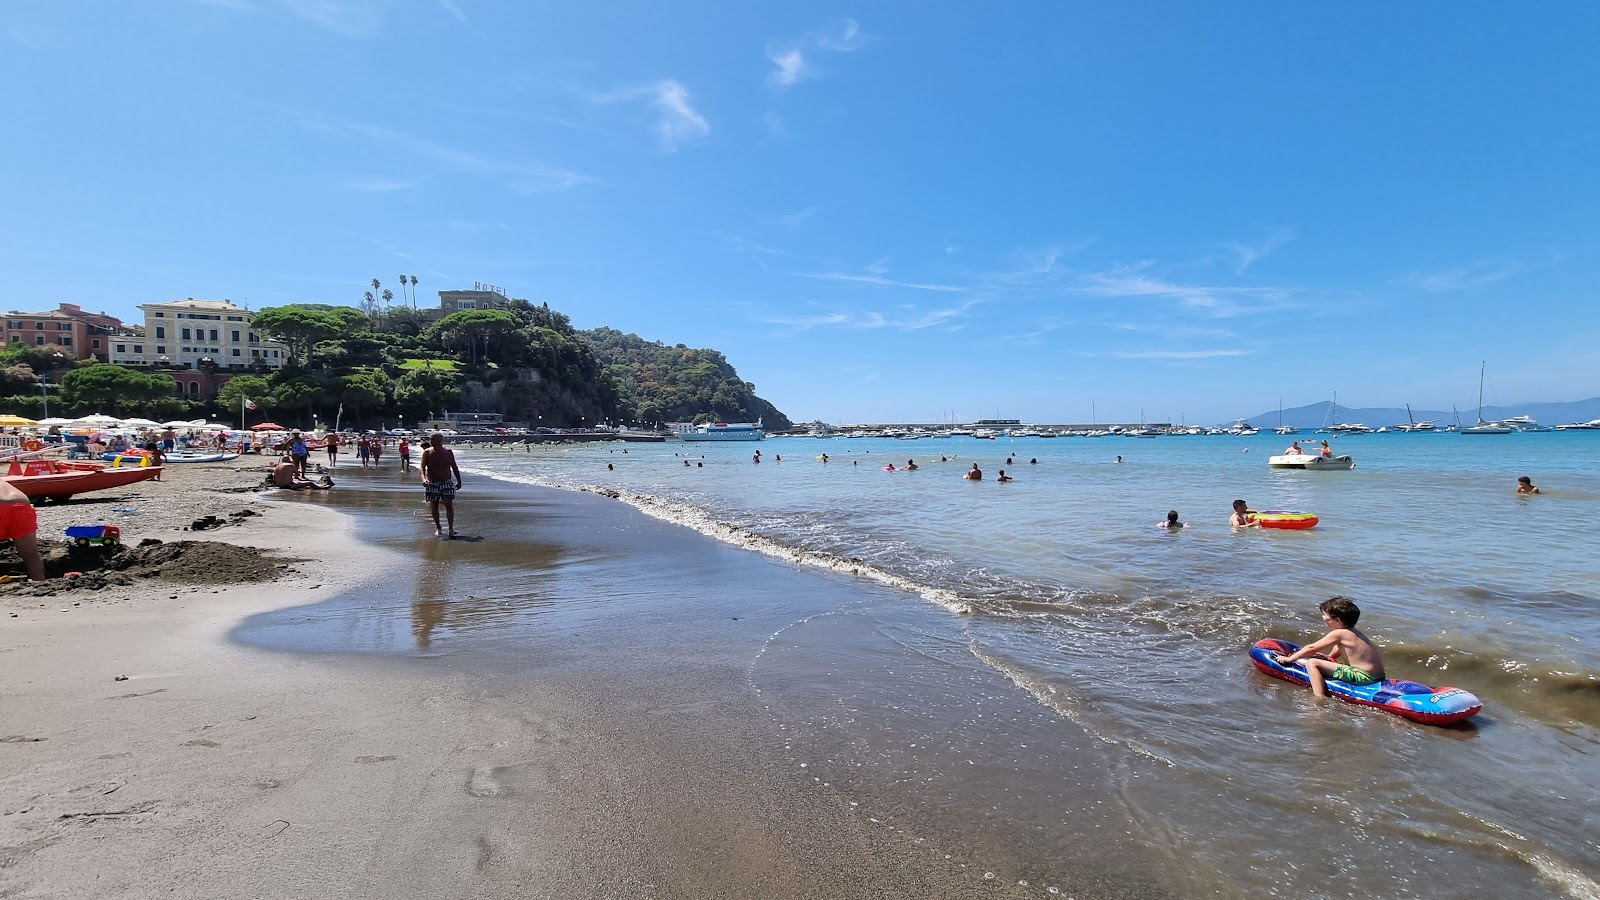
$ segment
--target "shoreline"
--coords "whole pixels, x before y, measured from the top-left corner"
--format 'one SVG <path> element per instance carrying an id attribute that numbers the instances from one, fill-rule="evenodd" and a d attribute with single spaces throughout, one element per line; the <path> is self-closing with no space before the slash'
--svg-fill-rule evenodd
<path id="1" fill-rule="evenodd" d="M 76 607 L 65 593 L 19 608 L 7 597 L 0 651 L 0 719 L 8 723 L 0 737 L 0 891 L 25 896 L 147 896 L 238 897 L 335 892 L 360 897 L 509 896 L 590 897 L 863 897 L 988 895 L 1045 896 L 1044 887 L 997 884 L 984 870 L 1026 870 L 947 840 L 936 850 L 913 828 L 886 825 L 796 766 L 759 693 L 749 690 L 745 645 L 761 634 L 732 622 L 704 634 L 692 659 L 662 647 L 649 622 L 609 621 L 581 632 L 594 648 L 634 644 L 640 655 L 624 666 L 577 651 L 539 661 L 284 652 L 239 641 L 239 625 L 272 610 L 289 615 L 330 595 L 357 608 L 395 602 L 383 593 L 419 561 L 364 535 L 378 517 L 294 500 L 258 504 L 267 514 L 206 537 L 260 546 L 306 560 L 270 585 L 147 587 Z M 1102 880 L 1086 896 L 1164 896 L 1167 892 Z M 468 558 L 446 565 L 458 577 L 489 567 Z M 461 542 L 442 551 L 479 552 L 486 545 Z M 542 497 L 551 509 L 570 510 L 559 498 Z M 583 573 L 577 585 L 602 576 L 603 568 Z"/>

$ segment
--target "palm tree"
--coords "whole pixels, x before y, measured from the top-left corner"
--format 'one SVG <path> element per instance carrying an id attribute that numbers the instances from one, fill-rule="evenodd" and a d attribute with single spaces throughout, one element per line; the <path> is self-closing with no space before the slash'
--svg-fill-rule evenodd
<path id="1" fill-rule="evenodd" d="M 404 303 L 406 300 L 406 289 L 408 276 L 403 274 L 398 277 L 402 288 L 402 299 Z"/>
<path id="2" fill-rule="evenodd" d="M 413 308 L 416 308 L 416 287 L 418 283 L 418 278 L 414 274 L 410 276 L 410 283 L 412 290 L 412 302 Z"/>
<path id="3" fill-rule="evenodd" d="M 376 312 L 376 299 L 372 291 L 368 291 L 364 293 L 364 304 L 365 310 L 370 317 Z"/>
<path id="4" fill-rule="evenodd" d="M 391 303 L 394 297 L 392 291 L 388 289 L 383 289 L 381 296 L 384 303 L 385 311 L 386 313 L 390 303 Z"/>

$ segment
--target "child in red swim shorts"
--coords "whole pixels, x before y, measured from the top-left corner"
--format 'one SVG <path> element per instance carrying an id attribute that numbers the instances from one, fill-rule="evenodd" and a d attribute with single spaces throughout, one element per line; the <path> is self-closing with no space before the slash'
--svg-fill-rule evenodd
<path id="1" fill-rule="evenodd" d="M 31 580 L 40 581 L 45 579 L 44 566 L 38 547 L 36 534 L 37 526 L 36 514 L 27 495 L 7 481 L 0 479 L 0 540 L 11 540 L 23 562 L 25 571 Z"/>

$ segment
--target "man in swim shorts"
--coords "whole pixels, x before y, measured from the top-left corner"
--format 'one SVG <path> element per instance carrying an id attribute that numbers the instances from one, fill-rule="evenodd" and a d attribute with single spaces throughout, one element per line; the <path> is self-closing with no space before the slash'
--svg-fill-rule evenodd
<path id="1" fill-rule="evenodd" d="M 1327 635 L 1287 656 L 1276 655 L 1277 663 L 1287 666 L 1296 661 L 1303 661 L 1313 693 L 1321 698 L 1327 696 L 1325 678 L 1330 677 L 1336 680 L 1360 686 L 1375 684 L 1386 678 L 1379 651 L 1364 633 L 1355 628 L 1361 612 L 1354 602 L 1342 596 L 1334 596 L 1319 605 L 1324 622 L 1331 630 Z M 1328 658 L 1317 657 L 1317 653 L 1324 653 Z"/>
<path id="2" fill-rule="evenodd" d="M 440 505 L 444 507 L 449 538 L 455 538 L 453 500 L 462 483 L 461 475 L 452 450 L 444 445 L 442 432 L 433 432 L 430 436 L 430 446 L 423 451 L 420 461 L 419 472 L 437 535 L 444 534 L 439 515 Z"/>
<path id="3" fill-rule="evenodd" d="M 22 561 L 24 569 L 30 580 L 39 581 L 45 580 L 44 566 L 37 542 L 37 516 L 28 496 L 8 481 L 0 479 L 0 540 L 10 540 Z"/>

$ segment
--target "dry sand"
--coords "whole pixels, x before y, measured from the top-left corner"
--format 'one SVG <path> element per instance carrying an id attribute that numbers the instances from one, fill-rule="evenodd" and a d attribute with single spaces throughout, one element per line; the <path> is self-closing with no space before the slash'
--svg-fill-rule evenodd
<path id="1" fill-rule="evenodd" d="M 155 577 L 89 590 L 62 582 L 52 597 L 0 585 L 0 897 L 387 898 L 488 897 L 875 897 L 1046 896 L 1041 889 L 985 880 L 981 870 L 849 811 L 845 800 L 790 769 L 729 678 L 685 685 L 675 706 L 630 710 L 626 683 L 598 696 L 558 694 L 531 673 L 456 669 L 448 660 L 299 656 L 230 643 L 228 633 L 244 616 L 361 588 L 376 573 L 409 565 L 408 557 L 356 542 L 351 518 L 300 497 L 280 504 L 229 491 L 257 477 L 195 467 L 103 508 L 133 505 L 128 538 L 193 539 L 188 522 L 245 508 L 262 513 L 202 536 L 275 553 L 276 581 L 240 580 L 223 566 L 210 586 Z M 42 534 L 84 518 L 85 505 L 68 504 L 41 514 Z M 637 726 L 617 732 L 618 705 Z"/>

